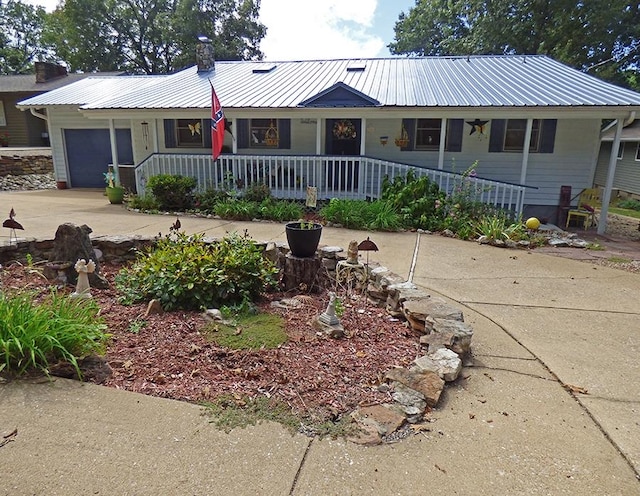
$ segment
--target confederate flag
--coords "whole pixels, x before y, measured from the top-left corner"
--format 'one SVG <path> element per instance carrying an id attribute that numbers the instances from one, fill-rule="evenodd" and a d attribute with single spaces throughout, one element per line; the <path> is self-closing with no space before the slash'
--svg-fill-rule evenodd
<path id="1" fill-rule="evenodd" d="M 211 127 L 212 139 L 212 153 L 214 161 L 218 158 L 221 152 L 224 140 L 225 128 L 225 121 L 224 114 L 219 101 L 212 84 L 210 81 L 212 93 Z"/>

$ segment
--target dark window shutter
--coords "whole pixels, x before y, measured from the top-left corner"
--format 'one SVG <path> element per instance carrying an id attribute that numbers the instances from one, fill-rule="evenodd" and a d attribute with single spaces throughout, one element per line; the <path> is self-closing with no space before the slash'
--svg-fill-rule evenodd
<path id="1" fill-rule="evenodd" d="M 326 119 L 325 124 L 325 154 L 329 155 L 333 154 L 333 137 L 332 132 L 335 121 L 334 119 Z"/>
<path id="2" fill-rule="evenodd" d="M 412 151 L 415 147 L 415 135 L 416 119 L 403 119 L 402 124 L 408 135 L 409 141 L 406 147 L 401 147 L 400 150 L 403 151 Z"/>
<path id="3" fill-rule="evenodd" d="M 542 127 L 540 140 L 539 153 L 553 153 L 554 149 L 556 129 L 557 125 L 557 119 L 546 119 L 542 121 Z"/>
<path id="4" fill-rule="evenodd" d="M 202 123 L 203 141 L 203 147 L 211 149 L 212 147 L 211 124 L 211 119 L 204 119 Z"/>
<path id="5" fill-rule="evenodd" d="M 462 149 L 463 129 L 464 125 L 464 119 L 452 119 L 448 121 L 448 128 L 447 145 L 446 150 L 450 152 L 460 152 Z"/>
<path id="6" fill-rule="evenodd" d="M 169 119 L 164 119 L 164 130 L 165 148 L 176 148 L 175 122 L 175 120 Z"/>
<path id="7" fill-rule="evenodd" d="M 506 126 L 506 120 L 502 119 L 493 119 L 491 123 L 489 145 L 489 152 L 503 152 L 505 130 Z"/>
<path id="8" fill-rule="evenodd" d="M 237 124 L 236 129 L 237 136 L 238 148 L 249 148 L 249 119 L 236 119 Z"/>
<path id="9" fill-rule="evenodd" d="M 291 149 L 291 123 L 290 119 L 279 119 L 277 124 L 278 128 L 278 132 L 279 142 L 278 148 L 283 149 Z"/>

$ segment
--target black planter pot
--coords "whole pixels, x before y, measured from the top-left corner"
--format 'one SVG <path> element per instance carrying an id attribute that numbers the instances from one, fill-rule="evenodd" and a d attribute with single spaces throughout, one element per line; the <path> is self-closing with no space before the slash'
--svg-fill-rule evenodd
<path id="1" fill-rule="evenodd" d="M 300 222 L 291 222 L 286 225 L 286 234 L 289 247 L 293 256 L 303 258 L 314 257 L 321 237 L 322 229 L 322 225 L 318 223 Z"/>

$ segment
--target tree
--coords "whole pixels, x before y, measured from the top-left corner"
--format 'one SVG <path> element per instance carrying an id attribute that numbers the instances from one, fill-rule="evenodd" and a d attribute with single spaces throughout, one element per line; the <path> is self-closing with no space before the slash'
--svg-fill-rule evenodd
<path id="1" fill-rule="evenodd" d="M 51 60 L 51 55 L 49 49 L 42 42 L 41 38 L 47 14 L 42 7 L 36 7 L 14 0 L 10 0 L 3 5 L 0 1 L 0 74 L 23 74 L 33 72 L 33 64 L 35 60 Z"/>
<path id="2" fill-rule="evenodd" d="M 213 40 L 217 60 L 262 59 L 259 43 L 265 34 L 266 28 L 258 22 L 260 0 L 106 0 L 67 0 L 51 16 L 47 28 L 46 39 L 54 45 L 59 56 L 67 62 L 73 70 L 92 71 L 108 71 L 119 70 L 135 73 L 157 74 L 170 72 L 195 63 L 195 47 L 198 36 L 205 35 Z"/>
<path id="3" fill-rule="evenodd" d="M 395 41 L 388 46 L 393 54 L 442 55 L 493 54 L 545 54 L 579 69 L 618 83 L 628 84 L 634 80 L 640 53 L 640 5 L 620 0 L 591 0 L 587 2 L 572 0 L 418 0 L 408 14 L 401 13 L 395 27 Z"/>

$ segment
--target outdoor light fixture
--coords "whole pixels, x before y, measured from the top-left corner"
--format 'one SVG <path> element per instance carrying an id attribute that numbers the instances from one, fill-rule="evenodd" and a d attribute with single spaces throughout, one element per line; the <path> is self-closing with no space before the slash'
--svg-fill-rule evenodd
<path id="1" fill-rule="evenodd" d="M 145 150 L 148 149 L 149 133 L 149 123 L 145 121 L 144 120 L 141 124 L 142 128 L 142 134 L 145 146 Z"/>
<path id="2" fill-rule="evenodd" d="M 387 144 L 388 140 L 388 136 L 380 136 L 380 142 L 382 146 L 385 146 Z"/>

